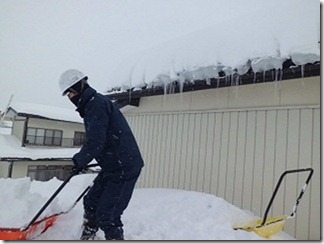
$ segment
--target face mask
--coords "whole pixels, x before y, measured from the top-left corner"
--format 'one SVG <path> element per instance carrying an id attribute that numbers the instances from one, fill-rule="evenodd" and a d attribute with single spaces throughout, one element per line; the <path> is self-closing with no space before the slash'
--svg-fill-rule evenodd
<path id="1" fill-rule="evenodd" d="M 78 94 L 76 95 L 71 98 L 69 98 L 72 103 L 77 107 L 78 107 L 78 104 L 80 99 L 80 95 Z"/>

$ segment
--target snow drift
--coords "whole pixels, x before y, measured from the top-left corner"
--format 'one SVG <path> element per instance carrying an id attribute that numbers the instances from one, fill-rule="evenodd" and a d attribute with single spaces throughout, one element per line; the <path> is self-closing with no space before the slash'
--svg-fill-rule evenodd
<path id="1" fill-rule="evenodd" d="M 132 199 L 122 218 L 124 223 L 125 239 L 130 240 L 263 240 L 259 235 L 239 230 L 233 230 L 233 225 L 246 224 L 258 218 L 251 213 L 240 209 L 227 202 L 223 199 L 210 194 L 182 190 L 168 189 L 156 189 L 136 189 Z M 4 197 L 0 198 L 0 227 L 20 227 L 28 223 L 62 182 L 55 178 L 46 182 L 32 181 L 27 177 L 17 179 L 0 179 L 0 191 Z M 82 202 L 80 202 L 67 214 L 61 215 L 54 226 L 35 239 L 39 240 L 76 240 L 80 237 L 83 212 Z M 88 174 L 74 177 L 45 211 L 42 216 L 48 216 L 68 209 L 85 188 L 92 182 L 96 174 Z M 283 232 L 271 238 L 275 240 L 289 240 L 294 239 Z M 97 240 L 104 240 L 104 235 L 100 229 L 97 235 Z"/>

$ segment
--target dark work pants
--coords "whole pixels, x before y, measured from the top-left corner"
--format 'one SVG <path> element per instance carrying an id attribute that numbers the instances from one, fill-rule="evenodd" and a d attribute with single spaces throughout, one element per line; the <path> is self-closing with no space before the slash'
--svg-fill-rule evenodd
<path id="1" fill-rule="evenodd" d="M 140 169 L 131 173 L 121 174 L 113 174 L 103 171 L 101 171 L 95 179 L 93 185 L 83 200 L 85 213 L 85 219 L 91 223 L 95 223 L 97 228 L 98 227 L 104 231 L 106 239 L 114 239 L 122 237 L 123 235 L 121 216 L 128 205 L 130 200 L 137 180 L 142 169 Z"/>

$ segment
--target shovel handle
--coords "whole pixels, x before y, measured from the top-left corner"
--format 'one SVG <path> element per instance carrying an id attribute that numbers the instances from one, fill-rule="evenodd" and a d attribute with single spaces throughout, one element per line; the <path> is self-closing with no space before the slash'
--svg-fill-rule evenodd
<path id="1" fill-rule="evenodd" d="M 266 209 L 263 220 L 261 224 L 262 227 L 266 222 L 269 211 L 273 203 L 275 197 L 284 178 L 287 174 L 304 172 L 309 170 L 309 174 L 306 180 L 305 184 L 300 193 L 298 197 L 294 206 L 292 214 L 289 216 L 294 217 L 295 214 L 297 210 L 297 207 L 305 191 L 307 186 L 310 181 L 314 171 L 312 168 L 305 168 L 303 169 L 287 170 L 281 175 L 270 200 Z"/>
<path id="2" fill-rule="evenodd" d="M 27 230 L 35 223 L 38 218 L 44 211 L 48 206 L 54 199 L 65 186 L 70 180 L 73 177 L 78 174 L 78 172 L 76 173 L 71 173 L 68 177 L 59 187 L 47 201 L 39 211 L 25 228 L 22 229 L 22 231 L 26 231 Z M 99 164 L 89 164 L 91 165 L 86 165 L 85 168 L 87 168 L 99 166 Z"/>

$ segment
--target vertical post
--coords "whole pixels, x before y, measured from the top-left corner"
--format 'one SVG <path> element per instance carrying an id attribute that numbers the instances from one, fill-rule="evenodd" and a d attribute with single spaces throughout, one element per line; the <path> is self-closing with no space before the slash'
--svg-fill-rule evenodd
<path id="1" fill-rule="evenodd" d="M 26 119 L 24 123 L 23 135 L 22 140 L 22 147 L 25 147 L 26 140 L 27 138 L 27 134 L 29 119 L 29 117 L 26 117 Z"/>
<path id="2" fill-rule="evenodd" d="M 13 167 L 14 161 L 9 161 L 8 174 L 8 178 L 12 178 Z"/>

